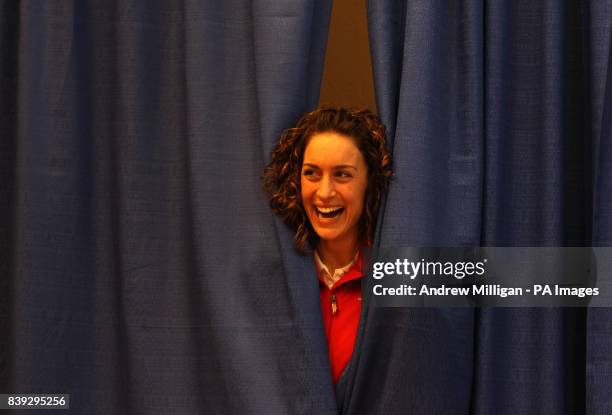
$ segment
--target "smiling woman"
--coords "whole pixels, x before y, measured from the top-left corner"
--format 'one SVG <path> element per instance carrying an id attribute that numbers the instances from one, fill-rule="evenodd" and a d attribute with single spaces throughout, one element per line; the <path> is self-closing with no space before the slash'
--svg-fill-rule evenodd
<path id="1" fill-rule="evenodd" d="M 297 126 L 284 131 L 272 154 L 272 158 L 264 173 L 264 189 L 268 195 L 271 207 L 295 233 L 294 242 L 299 252 L 306 253 L 312 251 L 321 287 L 320 294 L 324 326 L 328 341 L 333 380 L 336 384 L 352 355 L 361 311 L 360 278 L 362 274 L 359 248 L 372 245 L 377 216 L 383 194 L 387 189 L 392 173 L 389 153 L 386 149 L 385 127 L 372 111 L 325 107 L 306 114 L 298 122 Z"/>
<path id="2" fill-rule="evenodd" d="M 311 137 L 304 153 L 301 180 L 301 194 L 302 204 L 310 223 L 320 240 L 316 248 L 318 253 L 329 269 L 336 269 L 350 262 L 354 255 L 359 242 L 359 221 L 362 215 L 366 189 L 368 171 L 364 158 L 350 137 L 330 132 L 317 133 Z"/>

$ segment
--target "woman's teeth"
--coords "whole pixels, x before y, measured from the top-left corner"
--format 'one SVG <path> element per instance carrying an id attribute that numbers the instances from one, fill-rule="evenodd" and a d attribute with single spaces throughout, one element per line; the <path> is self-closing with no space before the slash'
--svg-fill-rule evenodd
<path id="1" fill-rule="evenodd" d="M 320 217 L 327 218 L 332 218 L 339 215 L 343 210 L 343 208 L 341 207 L 333 207 L 331 208 L 316 208 L 317 212 L 317 213 Z"/>

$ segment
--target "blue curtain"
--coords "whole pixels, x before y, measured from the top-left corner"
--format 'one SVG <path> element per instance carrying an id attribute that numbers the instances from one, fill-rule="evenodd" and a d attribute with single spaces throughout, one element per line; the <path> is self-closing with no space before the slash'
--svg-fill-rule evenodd
<path id="1" fill-rule="evenodd" d="M 612 2 L 506 1 L 425 2 L 376 0 L 368 3 L 369 26 L 377 101 L 382 118 L 391 130 L 396 177 L 386 203 L 380 238 L 381 246 L 570 246 L 609 245 L 612 241 L 612 134 L 610 126 Z M 473 413 L 477 414 L 552 413 L 605 413 L 611 402 L 610 361 L 612 317 L 609 310 L 549 309 L 482 309 L 472 313 L 442 309 L 393 311 L 394 323 L 378 309 L 369 311 L 382 316 L 364 327 L 362 361 L 383 360 L 387 376 L 403 379 L 401 388 L 390 382 L 387 389 L 372 391 L 364 400 L 363 393 L 351 393 L 345 414 L 379 396 L 376 408 L 384 407 L 391 413 Z M 387 341 L 401 337 L 400 352 L 387 348 Z M 353 379 L 360 392 L 368 387 L 362 378 Z M 375 332 L 379 341 L 366 341 Z"/>
<path id="2" fill-rule="evenodd" d="M 596 178 L 594 196 L 595 206 L 593 244 L 597 246 L 612 246 L 612 38 L 612 26 L 610 14 L 612 9 L 612 3 L 608 2 L 592 2 L 588 10 L 592 23 L 588 44 L 594 56 L 589 61 L 589 74 L 592 84 L 590 90 L 592 102 L 591 124 L 592 128 L 590 133 L 597 150 L 594 158 L 593 171 Z M 587 414 L 600 414 L 609 412 L 612 405 L 612 327 L 612 309 L 589 309 L 587 319 L 587 364 L 586 368 Z"/>
<path id="3" fill-rule="evenodd" d="M 73 414 L 225 414 L 336 413 L 314 271 L 310 259 L 294 255 L 290 234 L 272 218 L 259 180 L 273 143 L 284 129 L 317 104 L 331 0 L 110 1 L 1 1 L 0 174 L 0 388 L 2 393 L 70 393 Z"/>
<path id="4" fill-rule="evenodd" d="M 317 102 L 331 0 L 122 1 L 0 1 L 0 393 L 71 393 L 73 413 L 107 414 L 258 413 L 429 414 L 606 413 L 612 402 L 612 315 L 609 310 L 378 309 L 365 307 L 355 354 L 333 395 L 312 260 L 295 255 L 287 229 L 270 213 L 260 187 L 260 174 L 278 134 Z M 379 243 L 383 246 L 438 245 L 500 245 L 612 245 L 612 1 L 408 1 L 374 0 L 367 4 L 378 108 L 390 132 L 396 175 L 380 221 Z"/>

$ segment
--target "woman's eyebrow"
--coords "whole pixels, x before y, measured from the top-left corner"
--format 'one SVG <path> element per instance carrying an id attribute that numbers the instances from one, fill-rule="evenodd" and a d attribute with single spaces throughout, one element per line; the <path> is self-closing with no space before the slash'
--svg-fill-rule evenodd
<path id="1" fill-rule="evenodd" d="M 333 167 L 336 169 L 342 169 L 351 168 L 355 170 L 358 170 L 357 167 L 354 166 L 349 164 L 342 164 L 344 165 L 338 165 Z"/>
<path id="2" fill-rule="evenodd" d="M 343 164 L 341 165 L 333 166 L 333 169 L 343 169 L 350 168 L 355 170 L 359 170 L 355 166 L 348 164 Z M 303 167 L 307 167 L 319 169 L 321 168 L 317 165 L 312 163 L 303 163 Z"/>

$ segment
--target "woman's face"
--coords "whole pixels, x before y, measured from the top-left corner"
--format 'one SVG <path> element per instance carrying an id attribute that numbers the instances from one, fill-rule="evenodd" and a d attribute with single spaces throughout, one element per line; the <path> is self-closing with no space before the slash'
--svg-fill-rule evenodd
<path id="1" fill-rule="evenodd" d="M 367 166 L 362 154 L 352 139 L 346 136 L 331 132 L 326 132 L 312 135 L 304 153 L 301 176 L 301 196 L 304 209 L 314 230 L 321 239 L 330 242 L 351 240 L 357 242 L 359 230 L 359 220 L 362 215 L 367 184 Z"/>

